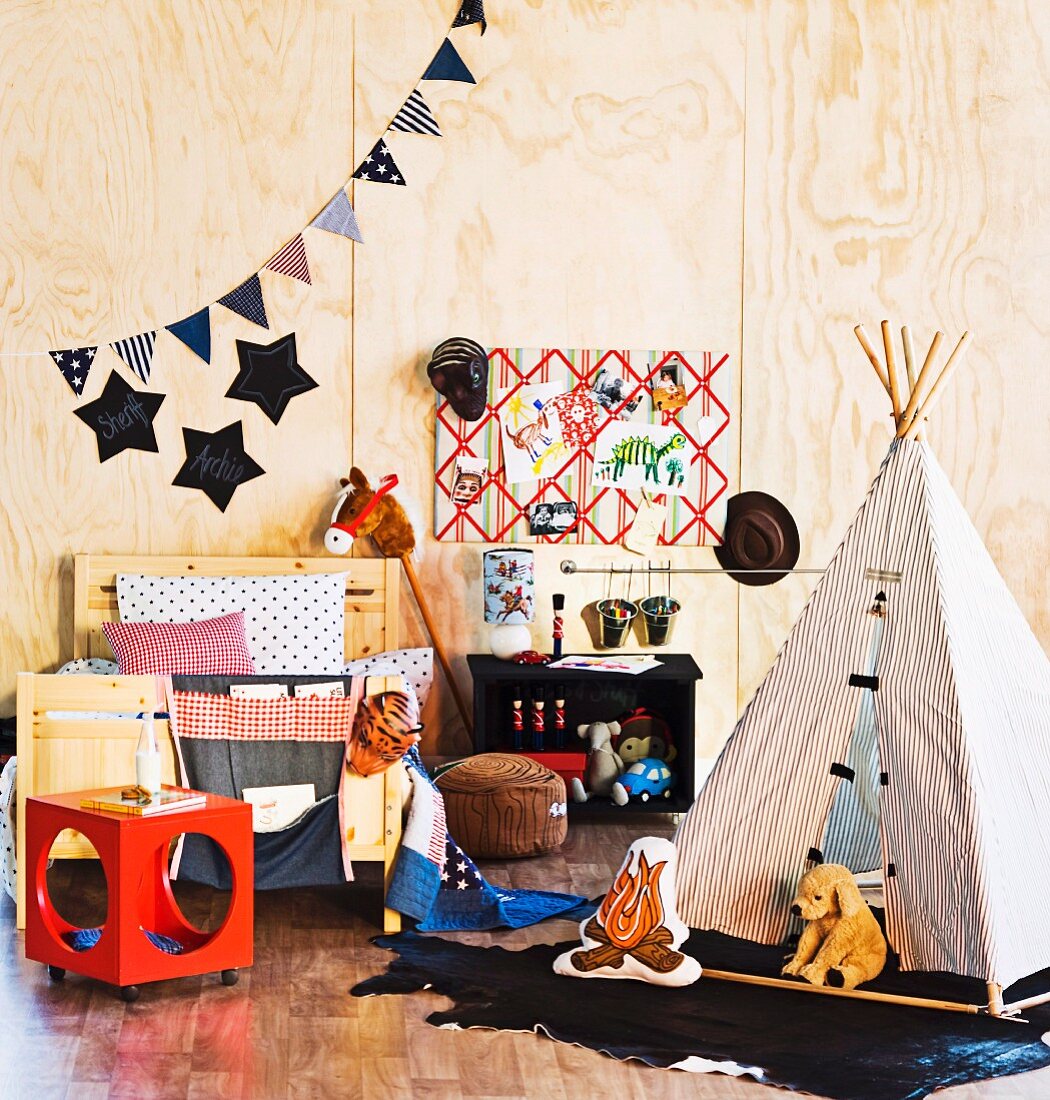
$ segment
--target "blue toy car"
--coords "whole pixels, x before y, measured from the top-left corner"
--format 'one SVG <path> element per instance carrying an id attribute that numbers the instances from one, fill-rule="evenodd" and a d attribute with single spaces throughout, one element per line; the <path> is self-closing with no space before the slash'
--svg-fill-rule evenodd
<path id="1" fill-rule="evenodd" d="M 653 797 L 661 796 L 670 799 L 674 777 L 669 767 L 662 759 L 654 757 L 645 757 L 633 763 L 620 777 L 618 781 L 630 797 L 635 797 L 644 802 Z"/>

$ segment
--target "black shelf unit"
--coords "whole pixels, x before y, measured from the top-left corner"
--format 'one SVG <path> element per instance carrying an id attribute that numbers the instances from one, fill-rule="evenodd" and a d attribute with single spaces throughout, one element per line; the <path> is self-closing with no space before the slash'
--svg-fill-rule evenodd
<path id="1" fill-rule="evenodd" d="M 566 751 L 586 751 L 587 743 L 575 734 L 579 724 L 615 719 L 638 706 L 646 706 L 668 720 L 678 755 L 671 765 L 677 777 L 671 796 L 643 802 L 632 800 L 628 807 L 616 807 L 608 798 L 579 803 L 569 800 L 570 815 L 583 818 L 639 812 L 682 814 L 692 805 L 695 780 L 695 685 L 704 675 L 690 654 L 657 653 L 661 666 L 640 674 L 549 669 L 546 665 L 520 666 L 487 654 L 469 654 L 467 659 L 474 685 L 474 752 L 514 752 L 510 715 L 516 687 L 522 689 L 526 749 L 530 742 L 529 720 L 530 702 L 535 688 L 542 688 L 548 715 L 552 713 L 555 686 L 562 685 L 566 693 Z M 554 750 L 549 731 L 545 748 Z"/>

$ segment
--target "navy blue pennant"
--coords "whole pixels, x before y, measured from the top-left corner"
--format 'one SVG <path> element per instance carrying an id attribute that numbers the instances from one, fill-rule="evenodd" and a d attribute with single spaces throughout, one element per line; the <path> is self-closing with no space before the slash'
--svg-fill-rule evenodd
<path id="1" fill-rule="evenodd" d="M 422 80 L 448 80 L 476 84 L 475 80 L 449 39 L 446 38 L 426 71 L 423 75 Z"/>
<path id="2" fill-rule="evenodd" d="M 405 181 L 393 159 L 384 141 L 380 140 L 354 173 L 352 178 L 370 181 L 405 186 Z"/>
<path id="3" fill-rule="evenodd" d="M 211 343 L 209 306 L 190 316 L 165 328 L 171 333 L 206 363 L 210 363 Z"/>

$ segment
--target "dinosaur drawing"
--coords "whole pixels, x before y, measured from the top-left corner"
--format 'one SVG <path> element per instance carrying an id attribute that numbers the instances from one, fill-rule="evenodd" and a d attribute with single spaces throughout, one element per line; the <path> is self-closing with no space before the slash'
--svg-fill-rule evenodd
<path id="1" fill-rule="evenodd" d="M 670 452 L 685 448 L 686 438 L 682 433 L 675 433 L 663 446 L 656 446 L 649 438 L 642 436 L 631 436 L 614 445 L 611 451 L 611 457 L 602 462 L 599 477 L 610 477 L 614 481 L 618 481 L 622 476 L 626 466 L 644 466 L 644 480 L 659 484 L 659 464 Z"/>

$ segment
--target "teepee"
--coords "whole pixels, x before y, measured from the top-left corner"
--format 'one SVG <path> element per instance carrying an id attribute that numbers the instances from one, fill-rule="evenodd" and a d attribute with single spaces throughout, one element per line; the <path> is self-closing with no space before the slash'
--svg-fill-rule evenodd
<path id="1" fill-rule="evenodd" d="M 798 880 L 813 862 L 842 862 L 856 872 L 883 871 L 888 939 L 905 970 L 946 971 L 987 982 L 990 1012 L 1003 1012 L 1001 990 L 1050 963 L 1050 664 L 927 443 L 920 436 L 923 422 L 969 342 L 966 333 L 922 401 L 941 338 L 939 332 L 916 380 L 908 331 L 903 332 L 910 395 L 903 403 L 888 323 L 884 322 L 885 370 L 859 325 L 856 333 L 891 397 L 897 434 L 861 508 L 760 687 L 746 707 L 697 801 L 680 828 L 678 889 L 682 917 L 689 925 L 769 944 L 782 942 L 789 929 L 789 908 Z M 1016 1011 L 1049 995 L 1005 1006 Z"/>

